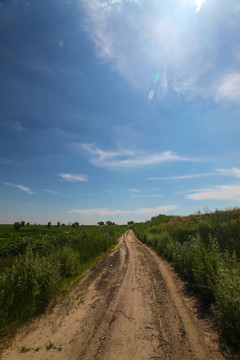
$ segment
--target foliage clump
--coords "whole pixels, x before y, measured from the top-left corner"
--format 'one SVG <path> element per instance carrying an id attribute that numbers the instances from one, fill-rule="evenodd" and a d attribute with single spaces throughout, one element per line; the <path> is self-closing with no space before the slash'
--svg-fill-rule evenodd
<path id="1" fill-rule="evenodd" d="M 133 229 L 140 240 L 150 246 L 161 256 L 170 261 L 177 271 L 188 284 L 192 286 L 203 302 L 208 305 L 214 320 L 224 338 L 232 345 L 240 350 L 240 345 L 239 341 L 240 337 L 240 209 L 237 208 L 223 211 L 216 210 L 214 213 L 209 213 L 202 214 L 199 212 L 195 215 L 185 216 L 187 217 L 173 216 L 169 217 L 162 215 L 152 218 L 150 222 L 133 225 Z"/>
<path id="2" fill-rule="evenodd" d="M 41 228 L 37 229 L 26 228 L 28 232 L 22 233 L 0 241 L 0 335 L 5 334 L 9 326 L 15 324 L 19 324 L 29 318 L 42 312 L 56 292 L 65 278 L 70 278 L 79 275 L 86 265 L 95 258 L 109 249 L 116 244 L 117 240 L 127 228 L 123 226 L 109 226 L 105 227 L 92 226 L 68 227 L 66 232 L 65 227 L 52 227 L 41 233 Z"/>

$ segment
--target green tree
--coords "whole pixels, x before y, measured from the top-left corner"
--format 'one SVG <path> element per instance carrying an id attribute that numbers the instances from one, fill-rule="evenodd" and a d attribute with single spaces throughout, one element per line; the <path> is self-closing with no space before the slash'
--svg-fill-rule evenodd
<path id="1" fill-rule="evenodd" d="M 51 222 L 48 222 L 48 223 L 47 227 L 50 228 L 51 226 Z"/>
<path id="2" fill-rule="evenodd" d="M 21 227 L 21 223 L 19 222 L 15 222 L 14 224 L 14 228 L 15 230 L 19 230 Z"/>
<path id="3" fill-rule="evenodd" d="M 115 223 L 111 221 L 106 221 L 106 225 L 115 225 Z"/>
<path id="4" fill-rule="evenodd" d="M 21 225 L 22 227 L 25 226 L 25 221 L 21 221 Z"/>
<path id="5" fill-rule="evenodd" d="M 96 224 L 101 225 L 105 225 L 103 221 L 100 221 Z"/>
<path id="6" fill-rule="evenodd" d="M 75 222 L 72 224 L 72 228 L 73 226 L 74 228 L 79 226 L 79 222 Z"/>
<path id="7" fill-rule="evenodd" d="M 128 225 L 133 225 L 134 223 L 134 221 L 128 221 Z"/>
<path id="8" fill-rule="evenodd" d="M 60 227 L 61 224 L 59 220 L 57 223 L 57 227 Z"/>

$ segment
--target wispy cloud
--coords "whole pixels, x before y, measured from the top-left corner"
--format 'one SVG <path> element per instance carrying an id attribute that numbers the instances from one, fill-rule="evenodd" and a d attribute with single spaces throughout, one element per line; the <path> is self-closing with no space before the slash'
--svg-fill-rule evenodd
<path id="1" fill-rule="evenodd" d="M 95 215 L 106 216 L 110 215 L 129 214 L 132 212 L 128 210 L 114 210 L 103 208 L 94 208 L 92 209 L 77 209 L 68 211 L 68 213 L 77 213 L 85 217 L 87 217 L 94 214 Z"/>
<path id="2" fill-rule="evenodd" d="M 75 182 L 76 181 L 86 182 L 88 179 L 87 175 L 77 174 L 65 173 L 61 173 L 58 175 L 64 179 L 64 180 L 69 181 Z"/>
<path id="3" fill-rule="evenodd" d="M 151 216 L 159 214 L 164 214 L 177 209 L 177 206 L 175 205 L 168 205 L 166 206 L 161 206 L 154 208 L 141 208 L 134 211 L 134 214 L 142 214 L 147 216 L 147 215 Z"/>
<path id="4" fill-rule="evenodd" d="M 235 0 L 224 1 L 190 0 L 168 1 L 162 0 L 149 2 L 132 0 L 124 1 L 83 0 L 79 3 L 85 12 L 85 27 L 95 45 L 96 52 L 101 61 L 108 62 L 117 71 L 136 89 L 144 92 L 149 100 L 163 96 L 170 92 L 175 91 L 188 97 L 199 96 L 216 98 L 216 90 L 218 100 L 230 100 L 239 102 L 239 85 L 238 74 L 222 75 L 226 73 L 226 62 L 222 62 L 221 55 L 224 56 L 226 49 L 229 49 L 227 66 L 231 69 L 235 61 L 235 57 L 228 46 L 230 38 L 234 39 L 240 30 L 239 15 L 239 7 Z M 218 79 L 222 79 L 217 90 L 216 85 Z M 218 36 L 218 29 L 222 29 Z"/>
<path id="5" fill-rule="evenodd" d="M 14 183 L 5 182 L 4 184 L 7 186 L 16 188 L 21 190 L 30 194 L 31 194 L 35 193 L 29 188 L 22 185 L 12 184 Z"/>
<path id="6" fill-rule="evenodd" d="M 81 70 L 77 69 L 76 70 L 72 69 L 61 67 L 55 63 L 47 63 L 37 58 L 33 59 L 31 60 L 33 61 L 25 60 L 23 65 L 29 70 L 39 72 L 46 75 L 61 76 L 72 76 L 76 77 L 78 76 L 83 78 L 84 74 Z M 59 43 L 59 47 L 63 47 L 64 46 L 64 42 L 60 41 Z"/>
<path id="7" fill-rule="evenodd" d="M 147 180 L 177 180 L 188 179 L 204 177 L 211 176 L 223 176 L 240 177 L 240 169 L 239 169 L 235 167 L 234 168 L 228 169 L 217 169 L 213 172 L 206 173 L 192 174 L 176 176 L 168 177 L 151 177 L 145 179 Z"/>
<path id="8" fill-rule="evenodd" d="M 129 214 L 134 215 L 140 215 L 153 216 L 162 213 L 167 213 L 176 209 L 177 209 L 177 205 L 168 205 L 164 206 L 161 206 L 153 208 L 141 208 L 134 210 L 127 210 L 109 209 L 105 208 L 85 209 L 76 209 L 68 211 L 69 214 L 76 213 L 81 215 L 84 217 L 88 217 L 92 215 L 97 215 L 102 217 L 106 216 L 115 215 Z"/>
<path id="9" fill-rule="evenodd" d="M 93 156 L 102 161 L 106 161 L 108 159 L 116 158 L 125 156 L 129 156 L 133 155 L 133 152 L 129 150 L 124 149 L 120 149 L 117 151 L 105 151 L 100 149 L 94 144 L 87 143 L 84 143 L 80 144 L 73 144 L 77 147 L 75 148 L 79 148 L 83 150 L 87 153 Z"/>
<path id="10" fill-rule="evenodd" d="M 240 103 L 240 72 L 231 72 L 231 73 L 224 75 L 221 79 L 220 83 L 217 88 L 216 97 L 217 100 L 228 100 Z"/>
<path id="11" fill-rule="evenodd" d="M 33 207 L 37 207 L 40 206 L 36 203 L 28 203 L 28 206 Z"/>
<path id="12" fill-rule="evenodd" d="M 62 194 L 56 191 L 49 189 L 43 189 L 43 191 L 49 193 L 53 194 L 62 195 Z"/>
<path id="13" fill-rule="evenodd" d="M 226 176 L 231 176 L 235 177 L 240 178 L 240 169 L 239 169 L 235 167 L 228 169 L 218 169 L 216 170 L 219 175 Z"/>
<path id="14" fill-rule="evenodd" d="M 19 132 L 26 131 L 27 129 L 23 127 L 19 121 L 18 121 L 9 120 L 5 121 L 6 126 L 10 128 L 15 131 Z"/>
<path id="15" fill-rule="evenodd" d="M 138 189 L 136 188 L 135 188 L 128 189 L 129 192 L 134 193 L 138 193 L 142 192 Z"/>
<path id="16" fill-rule="evenodd" d="M 191 194 L 187 195 L 187 198 L 191 200 L 224 200 L 239 201 L 240 199 L 240 185 L 221 185 L 208 189 L 204 189 L 201 191 Z"/>
<path id="17" fill-rule="evenodd" d="M 145 179 L 147 180 L 175 180 L 188 179 L 202 177 L 216 175 L 215 173 L 204 173 L 200 174 L 193 174 L 177 176 L 167 177 L 151 177 Z"/>
<path id="18" fill-rule="evenodd" d="M 131 197 L 143 197 L 154 198 L 163 197 L 163 195 L 159 194 L 132 194 Z"/>
<path id="19" fill-rule="evenodd" d="M 0 164 L 10 164 L 12 161 L 9 159 L 2 157 L 0 157 Z"/>
<path id="20" fill-rule="evenodd" d="M 183 161 L 188 162 L 198 162 L 203 161 L 203 159 L 181 156 L 168 150 L 160 153 L 146 154 L 142 151 L 138 151 L 138 153 L 131 151 L 122 150 L 113 152 L 114 151 L 109 151 L 109 152 L 101 150 L 93 144 L 81 144 L 77 146 L 83 149 L 88 156 L 90 161 L 94 166 L 103 167 L 111 169 L 135 168 L 153 165 L 157 165 L 162 163 L 171 162 L 179 162 Z M 143 155 L 137 155 L 140 153 Z"/>

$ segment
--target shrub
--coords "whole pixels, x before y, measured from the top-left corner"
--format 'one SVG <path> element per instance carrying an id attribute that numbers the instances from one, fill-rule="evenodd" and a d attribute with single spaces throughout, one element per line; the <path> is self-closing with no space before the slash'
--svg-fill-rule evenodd
<path id="1" fill-rule="evenodd" d="M 21 227 L 21 223 L 19 222 L 15 222 L 14 224 L 14 228 L 15 230 L 19 230 Z"/>
<path id="2" fill-rule="evenodd" d="M 235 256 L 230 259 L 228 254 L 223 261 L 222 259 L 221 267 L 219 267 L 214 292 L 215 297 L 216 301 L 212 306 L 213 311 L 215 319 L 220 330 L 223 336 L 231 343 L 238 348 L 240 347 L 239 341 L 240 335 L 240 268 Z"/>
<path id="3" fill-rule="evenodd" d="M 59 260 L 60 266 L 60 271 L 61 275 L 63 278 L 76 275 L 78 273 L 80 265 L 79 257 L 78 253 L 75 250 L 68 246 L 65 246 L 57 252 L 57 259 Z"/>

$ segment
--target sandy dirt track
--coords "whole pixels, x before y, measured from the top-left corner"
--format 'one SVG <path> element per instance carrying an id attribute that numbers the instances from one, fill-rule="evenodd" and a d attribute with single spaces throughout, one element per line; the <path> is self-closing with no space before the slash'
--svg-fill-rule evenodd
<path id="1" fill-rule="evenodd" d="M 65 299 L 45 315 L 19 331 L 11 346 L 2 353 L 0 360 L 32 359 L 49 360 L 68 360 L 141 360 L 160 359 L 183 360 L 224 359 L 219 350 L 217 336 L 212 331 L 209 324 L 205 320 L 197 318 L 197 310 L 193 299 L 185 295 L 183 283 L 178 279 L 168 264 L 160 258 L 151 250 L 137 240 L 131 229 L 122 236 L 116 249 L 101 260 Z"/>

